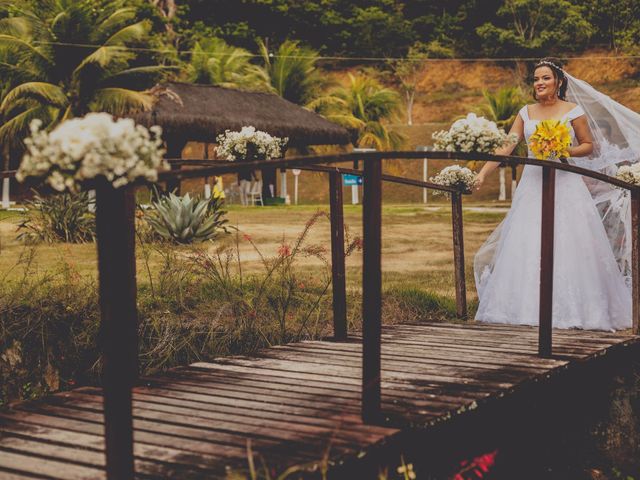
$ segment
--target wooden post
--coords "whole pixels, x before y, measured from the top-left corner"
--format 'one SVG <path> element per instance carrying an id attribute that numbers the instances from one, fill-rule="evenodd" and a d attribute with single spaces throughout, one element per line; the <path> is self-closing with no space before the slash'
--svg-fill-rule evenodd
<path id="1" fill-rule="evenodd" d="M 541 249 L 539 316 L 539 355 L 543 357 L 552 357 L 552 330 L 554 255 L 554 230 L 555 190 L 555 169 L 544 166 L 542 173 L 543 177 L 542 188 Z"/>
<path id="2" fill-rule="evenodd" d="M 462 194 L 458 192 L 451 195 L 452 211 L 453 247 L 454 253 L 454 275 L 456 294 L 456 311 L 458 318 L 467 318 L 466 285 L 465 275 L 464 252 L 463 227 Z"/>
<path id="3" fill-rule="evenodd" d="M 381 419 L 381 311 L 382 307 L 381 256 L 381 217 L 382 195 L 382 164 L 380 159 L 372 158 L 364 162 L 363 224 L 363 304 L 362 308 L 363 354 L 362 413 L 363 422 L 374 423 Z"/>
<path id="4" fill-rule="evenodd" d="M 632 226 L 631 230 L 632 238 L 632 298 L 633 305 L 632 314 L 632 333 L 635 335 L 640 335 L 640 240 L 639 236 L 640 222 L 640 189 L 634 187 L 631 191 L 631 206 Z"/>
<path id="5" fill-rule="evenodd" d="M 137 359 L 137 327 L 134 214 L 135 210 L 134 188 L 126 187 L 115 189 L 105 181 L 97 185 L 96 210 L 96 219 L 101 320 L 101 338 L 103 354 L 103 389 L 107 479 L 112 480 L 132 480 L 134 476 L 132 407 L 132 387 L 137 379 L 138 372 Z"/>
<path id="6" fill-rule="evenodd" d="M 517 185 L 517 166 L 515 165 L 511 165 L 512 180 L 511 183 L 511 198 L 513 201 L 513 199 Z"/>
<path id="7" fill-rule="evenodd" d="M 345 263 L 344 238 L 343 199 L 342 181 L 341 174 L 337 172 L 329 172 L 330 196 L 331 243 L 332 261 L 333 312 L 334 341 L 346 340 L 348 335 L 347 326 Z"/>
<path id="8" fill-rule="evenodd" d="M 171 159 L 180 159 L 182 155 L 182 151 L 187 143 L 186 139 L 170 136 L 165 137 L 166 149 L 165 157 Z M 167 192 L 173 192 L 177 195 L 181 195 L 181 182 L 177 179 L 172 179 L 167 181 Z M 171 170 L 175 171 L 181 169 L 180 165 L 171 164 Z"/>

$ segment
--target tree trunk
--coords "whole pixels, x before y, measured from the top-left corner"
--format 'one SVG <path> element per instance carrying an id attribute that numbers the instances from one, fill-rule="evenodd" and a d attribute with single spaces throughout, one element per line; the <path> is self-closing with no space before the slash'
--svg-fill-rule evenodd
<path id="1" fill-rule="evenodd" d="M 415 92 L 407 92 L 407 125 L 411 126 L 413 123 L 412 118 L 412 114 L 415 97 Z"/>

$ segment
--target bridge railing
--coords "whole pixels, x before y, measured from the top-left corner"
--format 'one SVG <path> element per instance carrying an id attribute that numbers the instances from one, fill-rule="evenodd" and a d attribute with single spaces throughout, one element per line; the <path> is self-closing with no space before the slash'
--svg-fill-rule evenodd
<path id="1" fill-rule="evenodd" d="M 462 196 L 457 190 L 411 179 L 384 175 L 382 171 L 382 159 L 421 159 L 495 161 L 513 166 L 527 164 L 543 168 L 542 205 L 539 355 L 550 356 L 552 352 L 552 315 L 555 170 L 562 170 L 598 180 L 630 191 L 632 216 L 633 332 L 639 335 L 640 303 L 640 244 L 638 238 L 640 223 L 640 188 L 611 177 L 570 165 L 518 157 L 470 153 L 430 152 L 369 152 L 360 153 L 298 157 L 261 162 L 218 162 L 203 160 L 172 162 L 172 170 L 160 174 L 159 181 L 176 184 L 182 180 L 234 173 L 240 168 L 259 169 L 266 166 L 281 168 L 306 168 L 328 172 L 332 223 L 332 249 L 334 288 L 334 338 L 343 339 L 347 337 L 344 265 L 341 173 L 360 174 L 364 177 L 363 218 L 363 267 L 362 330 L 363 340 L 362 417 L 365 422 L 381 422 L 381 360 L 382 282 L 381 268 L 382 182 L 387 181 L 446 191 L 451 194 L 457 304 L 458 314 L 466 316 L 462 223 Z M 104 182 L 96 182 L 96 214 L 103 358 L 103 380 L 107 473 L 109 479 L 128 480 L 134 478 L 133 448 L 132 393 L 138 374 L 134 212 L 135 208 L 134 193 L 136 184 L 117 189 Z M 363 171 L 326 165 L 363 160 Z M 195 165 L 200 168 L 182 169 L 182 165 Z"/>

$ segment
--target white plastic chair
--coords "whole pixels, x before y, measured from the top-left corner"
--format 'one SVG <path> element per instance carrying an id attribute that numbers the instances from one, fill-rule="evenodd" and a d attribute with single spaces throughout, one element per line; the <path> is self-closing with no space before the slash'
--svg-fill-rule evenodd
<path id="1" fill-rule="evenodd" d="M 260 201 L 260 205 L 264 206 L 262 191 L 263 184 L 262 180 L 258 180 L 253 182 L 249 191 L 248 196 L 251 201 L 252 206 L 255 206 L 256 201 Z"/>

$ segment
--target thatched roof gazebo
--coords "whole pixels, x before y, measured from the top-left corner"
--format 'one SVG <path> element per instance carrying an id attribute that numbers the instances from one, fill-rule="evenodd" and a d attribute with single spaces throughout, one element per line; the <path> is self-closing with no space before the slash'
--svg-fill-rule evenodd
<path id="1" fill-rule="evenodd" d="M 292 103 L 274 94 L 242 91 L 207 85 L 199 85 L 175 82 L 167 82 L 157 87 L 158 100 L 152 109 L 135 115 L 135 121 L 145 125 L 160 125 L 163 129 L 163 136 L 167 142 L 168 156 L 176 159 L 188 141 L 215 143 L 217 135 L 228 129 L 236 130 L 249 125 L 277 136 L 289 138 L 289 145 L 293 147 L 302 147 L 311 145 L 347 144 L 351 141 L 347 129 L 328 121 L 319 115 Z"/>

